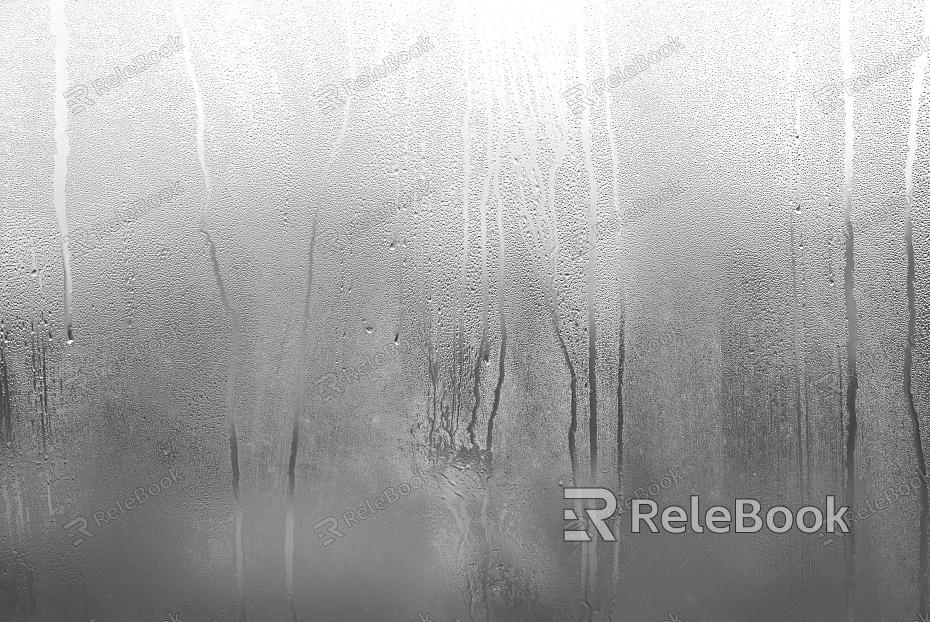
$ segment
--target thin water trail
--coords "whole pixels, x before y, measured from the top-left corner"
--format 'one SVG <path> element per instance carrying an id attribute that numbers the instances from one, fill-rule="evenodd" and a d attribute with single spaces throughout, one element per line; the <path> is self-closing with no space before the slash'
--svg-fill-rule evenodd
<path id="1" fill-rule="evenodd" d="M 927 64 L 927 54 L 922 54 L 914 60 L 913 77 L 911 92 L 907 158 L 905 165 L 905 191 L 907 206 L 905 217 L 905 241 L 907 261 L 906 290 L 908 310 L 908 338 L 904 353 L 903 386 L 911 423 L 917 469 L 923 481 L 919 491 L 920 506 L 918 560 L 917 610 L 921 612 L 926 612 L 928 580 L 927 574 L 928 536 L 928 520 L 930 516 L 930 503 L 926 481 L 927 472 L 920 425 L 912 388 L 913 349 L 916 339 L 915 260 L 913 240 L 913 226 L 914 188 L 913 171 L 917 155 L 918 143 L 918 126 L 920 103 Z M 930 37 L 930 0 L 924 0 L 922 41 Z"/>
<path id="2" fill-rule="evenodd" d="M 490 105 L 487 105 L 487 169 L 483 186 L 479 210 L 481 234 L 481 281 L 482 303 L 482 331 L 479 347 L 474 366 L 473 405 L 470 422 L 467 429 L 472 447 L 476 447 L 475 427 L 480 406 L 480 384 L 488 349 L 489 303 L 488 264 L 487 239 L 487 205 L 491 190 L 492 178 L 494 178 L 498 167 L 497 154 L 492 149 L 492 110 Z"/>
<path id="3" fill-rule="evenodd" d="M 597 262 L 597 217 L 598 189 L 592 154 L 590 131 L 590 114 L 584 113 L 582 121 L 582 138 L 586 170 L 588 175 L 589 190 L 588 221 L 589 238 L 588 243 L 587 288 L 588 352 L 587 366 L 589 391 L 589 435 L 590 453 L 589 464 L 590 472 L 589 476 L 591 487 L 596 486 L 598 473 L 597 414 L 597 377 L 596 373 L 597 353 L 596 306 L 597 284 L 596 276 Z"/>
<path id="4" fill-rule="evenodd" d="M 617 466 L 618 490 L 622 495 L 623 473 L 623 459 L 624 441 L 623 430 L 624 422 L 623 399 L 623 384 L 625 361 L 625 332 L 624 325 L 625 309 L 623 304 L 621 304 L 619 325 L 618 346 L 617 403 L 617 413 L 616 417 L 617 431 Z M 614 526 L 615 541 L 613 547 L 613 572 L 614 592 L 610 607 L 611 613 L 614 604 L 620 593 L 620 553 L 621 531 L 621 515 L 618 513 Z M 610 619 L 610 611 L 607 618 Z"/>
<path id="5" fill-rule="evenodd" d="M 181 32 L 183 45 L 183 56 L 194 94 L 196 118 L 196 138 L 198 159 L 204 180 L 205 198 L 200 210 L 199 221 L 200 229 L 206 240 L 215 278 L 224 310 L 230 315 L 232 327 L 232 346 L 227 372 L 226 403 L 226 416 L 229 441 L 232 477 L 232 485 L 235 502 L 237 569 L 237 578 L 240 598 L 239 621 L 246 622 L 246 609 L 244 579 L 244 562 L 242 538 L 243 511 L 240 493 L 240 474 L 238 456 L 238 442 L 235 421 L 235 400 L 236 372 L 241 340 L 239 319 L 236 310 L 231 307 L 221 274 L 215 245 L 206 226 L 206 216 L 211 197 L 210 176 L 205 153 L 205 110 L 201 92 L 191 58 L 191 43 L 189 33 L 178 0 L 172 1 Z"/>
<path id="6" fill-rule="evenodd" d="M 458 345 L 454 349 L 459 355 L 453 361 L 464 361 L 463 355 L 465 331 L 464 324 L 466 311 L 465 306 L 465 294 L 468 282 L 469 238 L 469 229 L 470 219 L 469 208 L 471 169 L 470 129 L 471 109 L 472 105 L 469 70 L 469 50 L 467 34 L 464 27 L 465 19 L 464 12 L 465 6 L 462 2 L 459 6 L 459 32 L 462 49 L 462 59 L 466 101 L 461 127 L 463 150 L 463 197 L 462 212 L 463 234 L 462 260 L 458 301 L 458 329 L 456 335 Z M 452 377 L 456 378 L 464 374 L 457 373 Z M 456 393 L 461 396 L 461 391 Z"/>
<path id="7" fill-rule="evenodd" d="M 67 344 L 72 343 L 73 338 L 71 314 L 72 304 L 72 287 L 68 238 L 66 182 L 68 170 L 68 158 L 70 149 L 68 134 L 68 109 L 64 94 L 68 89 L 68 68 L 67 64 L 69 40 L 65 11 L 65 0 L 51 0 L 51 25 L 54 37 L 55 85 L 55 97 L 54 106 L 55 120 L 54 135 L 56 148 L 54 162 L 53 185 L 53 199 L 57 220 L 61 245 L 64 286 L 64 322 Z"/>
<path id="8" fill-rule="evenodd" d="M 812 460 L 813 456 L 811 422 L 809 412 L 810 406 L 806 388 L 807 364 L 801 349 L 801 342 L 807 331 L 807 308 L 802 304 L 798 311 L 800 315 L 800 338 L 796 352 L 797 359 L 803 365 L 803 369 L 798 378 L 799 385 L 803 378 L 805 384 L 804 399 L 805 442 L 807 497 L 810 500 L 812 492 L 811 487 Z M 802 119 L 802 106 L 803 98 L 799 95 L 795 100 L 795 140 L 796 144 L 795 157 L 795 163 L 800 162 L 800 154 Z M 803 227 L 798 233 L 798 255 L 801 262 L 800 271 L 801 284 L 797 287 L 803 290 L 806 282 L 806 265 L 804 259 L 804 251 L 806 247 Z M 801 206 L 800 183 L 796 177 L 795 186 L 795 203 L 798 210 Z"/>
<path id="9" fill-rule="evenodd" d="M 613 210 L 618 224 L 618 229 L 614 236 L 616 244 L 617 279 L 619 288 L 619 342 L 617 388 L 616 440 L 617 446 L 616 467 L 618 492 L 623 490 L 622 470 L 623 458 L 623 379 L 625 354 L 624 347 L 624 322 L 625 312 L 622 264 L 622 215 L 619 202 L 619 185 L 618 152 L 612 121 L 612 97 L 604 97 L 606 131 L 610 146 L 612 193 Z M 619 597 L 620 589 L 620 514 L 614 524 L 615 540 L 613 544 L 613 566 L 612 571 L 613 591 L 608 608 L 607 619 L 611 619 L 614 605 Z M 610 65 L 607 37 L 605 30 L 608 8 L 605 0 L 599 2 L 599 31 L 603 66 L 608 69 Z"/>
<path id="10" fill-rule="evenodd" d="M 296 602 L 294 587 L 294 560 L 295 540 L 294 536 L 295 512 L 296 464 L 299 451 L 300 425 L 303 409 L 304 390 L 307 380 L 307 349 L 314 271 L 314 253 L 319 224 L 319 215 L 322 203 L 322 195 L 332 167 L 342 146 L 346 134 L 351 106 L 351 97 L 344 106 L 339 137 L 325 166 L 316 194 L 308 256 L 307 281 L 302 313 L 301 336 L 297 380 L 294 395 L 294 411 L 288 465 L 288 481 L 286 507 L 285 540 L 285 583 L 292 622 L 299 622 L 300 618 Z M 343 13 L 346 17 L 346 33 L 349 50 L 349 75 L 355 75 L 354 64 L 354 44 L 348 7 L 343 2 Z"/>
<path id="11" fill-rule="evenodd" d="M 586 297 L 588 334 L 587 375 L 589 398 L 589 485 L 595 488 L 597 480 L 597 398 L 596 365 L 597 356 L 596 343 L 596 302 L 597 216 L 598 188 L 592 153 L 591 126 L 591 108 L 586 106 L 581 116 L 581 143 L 589 190 L 588 217 L 588 232 L 587 293 Z M 593 612 L 600 609 L 597 573 L 598 561 L 596 544 L 592 542 L 583 545 L 583 560 L 586 570 L 584 574 L 584 601 L 586 613 L 586 621 L 590 622 Z M 588 83 L 585 59 L 584 36 L 579 36 L 578 68 L 579 80 L 584 84 Z M 578 33 L 584 32 L 579 20 Z"/>
<path id="12" fill-rule="evenodd" d="M 852 222 L 851 198 L 854 157 L 854 97 L 844 91 L 845 105 L 844 179 L 843 195 L 846 234 L 845 253 L 845 276 L 844 280 L 848 331 L 846 348 L 848 381 L 847 400 L 848 421 L 846 447 L 845 505 L 855 507 L 855 486 L 856 480 L 855 453 L 857 437 L 857 392 L 858 388 L 857 355 L 858 338 L 857 307 L 855 296 L 855 257 L 854 234 Z M 855 618 L 855 575 L 856 545 L 854 525 L 849 525 L 848 544 L 845 573 L 846 582 L 845 621 L 852 622 Z M 852 78 L 854 70 L 851 48 L 851 0 L 841 0 L 840 11 L 840 32 L 844 82 Z"/>
<path id="13" fill-rule="evenodd" d="M 809 492 L 805 487 L 805 476 L 803 466 L 803 459 L 805 454 L 804 437 L 802 433 L 800 350 L 800 308 L 798 278 L 796 231 L 800 224 L 801 209 L 797 163 L 800 148 L 801 98 L 795 97 L 795 124 L 791 147 L 788 152 L 788 166 L 792 176 L 789 182 L 792 210 L 790 230 L 791 237 L 790 258 L 792 281 L 792 295 L 794 358 L 794 370 L 797 452 L 797 464 L 799 488 L 806 496 Z M 796 92 L 798 88 L 797 81 L 799 60 L 796 53 L 792 53 L 789 71 L 796 78 L 792 81 Z"/>
<path id="14" fill-rule="evenodd" d="M 577 411 L 577 376 L 561 331 L 558 311 L 559 293 L 556 285 L 558 269 L 558 256 L 554 255 L 551 262 L 551 284 L 546 290 L 551 322 L 570 377 L 570 422 L 568 434 L 568 444 L 573 476 L 573 486 L 579 486 L 581 481 L 580 467 L 578 462 L 576 437 L 578 424 Z M 548 197 L 550 202 L 549 213 L 552 220 L 552 233 L 557 239 L 558 229 L 554 206 L 554 190 L 556 183 L 556 174 L 558 165 L 554 164 L 550 169 L 548 182 L 549 186 Z"/>
<path id="15" fill-rule="evenodd" d="M 503 132 L 498 136 L 497 157 L 498 166 L 496 170 L 498 177 L 495 181 L 494 188 L 494 194 L 497 205 L 497 225 L 499 262 L 498 267 L 497 299 L 501 339 L 500 350 L 498 360 L 498 377 L 494 392 L 494 397 L 488 423 L 486 446 L 488 455 L 489 472 L 493 464 L 493 430 L 496 416 L 499 410 L 502 389 L 505 378 L 505 366 L 507 342 L 507 329 L 504 292 L 504 282 L 506 271 L 506 242 L 504 234 L 503 215 L 503 202 L 500 196 L 499 174 L 500 170 L 500 156 L 503 139 Z"/>

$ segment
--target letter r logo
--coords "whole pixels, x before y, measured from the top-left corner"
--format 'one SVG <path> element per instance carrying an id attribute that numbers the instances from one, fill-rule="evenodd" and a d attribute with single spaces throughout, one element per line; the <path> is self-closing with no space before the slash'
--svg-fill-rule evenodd
<path id="1" fill-rule="evenodd" d="M 76 531 L 77 531 L 89 538 L 95 535 L 87 530 L 88 523 L 84 517 L 78 517 L 63 526 L 66 531 L 69 538 L 73 537 L 74 533 L 69 530 L 76 525 L 80 525 Z M 81 543 L 85 542 L 85 538 L 79 538 L 73 541 L 73 546 L 78 547 Z"/>
<path id="2" fill-rule="evenodd" d="M 87 94 L 88 90 L 86 86 L 80 84 L 69 89 L 62 94 L 66 100 L 66 104 L 70 112 L 76 114 L 81 112 L 92 105 L 93 101 Z"/>
<path id="3" fill-rule="evenodd" d="M 568 105 L 574 114 L 577 115 L 583 112 L 586 105 L 591 106 L 594 102 L 588 96 L 587 90 L 583 85 L 579 84 L 567 90 L 562 94 Z"/>
<path id="4" fill-rule="evenodd" d="M 319 103 L 324 114 L 328 114 L 345 104 L 346 100 L 339 95 L 338 85 L 331 84 L 321 88 L 314 92 L 314 96 L 317 97 Z"/>
<path id="5" fill-rule="evenodd" d="M 329 517 L 314 525 L 312 529 L 317 530 L 321 529 L 325 525 L 329 525 L 326 528 L 326 532 L 317 532 L 318 538 L 322 539 L 326 538 L 322 543 L 324 547 L 336 541 L 335 538 L 328 538 L 327 533 L 334 535 L 338 538 L 342 538 L 345 534 L 336 529 L 338 522 L 334 517 Z"/>
<path id="6" fill-rule="evenodd" d="M 604 521 L 609 518 L 616 512 L 617 506 L 616 498 L 612 492 L 604 488 L 564 488 L 563 493 L 563 499 L 597 499 L 605 501 L 605 506 L 600 509 L 589 509 L 585 510 L 591 522 L 597 530 L 603 540 L 609 542 L 617 541 L 614 535 Z M 587 532 L 566 530 L 563 537 L 564 541 L 591 541 Z M 565 510 L 563 516 L 566 520 L 579 519 L 573 510 Z"/>

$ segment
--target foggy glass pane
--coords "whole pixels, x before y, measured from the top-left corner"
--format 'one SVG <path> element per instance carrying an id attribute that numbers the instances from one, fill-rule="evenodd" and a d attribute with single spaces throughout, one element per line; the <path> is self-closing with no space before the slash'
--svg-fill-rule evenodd
<path id="1" fill-rule="evenodd" d="M 406 622 L 930 621 L 930 499 L 926 465 L 930 436 L 930 2 L 700 2 L 343 2 L 164 0 L 156 3 L 0 0 L 0 452 L 0 622 Z"/>

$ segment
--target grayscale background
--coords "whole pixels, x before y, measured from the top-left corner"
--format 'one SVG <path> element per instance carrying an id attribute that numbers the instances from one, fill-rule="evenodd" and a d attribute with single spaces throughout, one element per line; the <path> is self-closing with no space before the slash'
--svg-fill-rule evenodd
<path id="1" fill-rule="evenodd" d="M 925 470 L 930 434 L 930 72 L 920 37 L 930 36 L 930 5 L 915 1 L 475 1 L 0 0 L 0 622 L 607 622 L 924 622 L 928 613 L 928 494 L 921 484 L 832 543 L 820 534 L 631 534 L 628 513 L 611 522 L 618 542 L 564 543 L 563 487 L 596 485 L 628 498 L 674 472 L 680 477 L 653 496 L 662 507 L 699 495 L 703 507 L 745 497 L 796 508 L 836 495 L 856 509 Z"/>

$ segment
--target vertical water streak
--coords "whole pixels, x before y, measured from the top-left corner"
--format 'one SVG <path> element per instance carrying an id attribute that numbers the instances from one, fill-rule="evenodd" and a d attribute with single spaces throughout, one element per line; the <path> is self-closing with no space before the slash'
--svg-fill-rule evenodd
<path id="1" fill-rule="evenodd" d="M 611 162 L 612 195 L 613 209 L 616 216 L 618 228 L 614 236 L 617 246 L 617 262 L 619 309 L 619 345 L 617 387 L 616 397 L 617 401 L 616 431 L 617 439 L 617 464 L 618 492 L 623 490 L 622 470 L 623 450 L 623 372 L 625 355 L 624 348 L 624 325 L 625 319 L 624 288 L 622 266 L 623 259 L 621 242 L 622 218 L 619 202 L 619 191 L 618 152 L 612 124 L 612 101 L 609 94 L 604 97 L 606 131 L 610 146 Z M 609 619 L 615 602 L 619 596 L 620 586 L 620 514 L 615 523 L 615 541 L 613 545 L 613 593 L 608 614 Z M 599 27 L 603 65 L 608 73 L 610 65 L 605 27 L 607 10 L 606 0 L 599 2 Z"/>
<path id="2" fill-rule="evenodd" d="M 235 501 L 237 577 L 240 600 L 239 622 L 246 621 L 246 610 L 244 580 L 244 562 L 242 538 L 243 511 L 239 485 L 240 475 L 238 455 L 238 442 L 235 421 L 235 401 L 236 371 L 241 340 L 239 320 L 236 310 L 231 307 L 220 271 L 216 248 L 206 225 L 206 215 L 211 197 L 210 177 L 206 159 L 205 146 L 205 110 L 201 92 L 192 63 L 190 36 L 178 0 L 173 0 L 173 5 L 180 28 L 186 69 L 190 78 L 195 100 L 197 154 L 204 182 L 205 196 L 200 212 L 199 221 L 200 229 L 206 240 L 215 278 L 224 310 L 230 314 L 232 327 L 232 346 L 228 365 L 225 409 L 230 449 L 233 494 Z"/>
<path id="3" fill-rule="evenodd" d="M 587 105 L 582 112 L 580 125 L 582 149 L 589 188 L 588 221 L 587 306 L 588 350 L 587 354 L 589 406 L 589 480 L 592 487 L 596 486 L 597 472 L 597 407 L 596 384 L 596 317 L 595 310 L 596 282 L 597 226 L 596 211 L 598 192 L 597 181 L 592 157 L 591 134 L 591 110 Z M 583 545 L 586 567 L 589 571 L 584 574 L 584 602 L 586 613 L 586 620 L 590 622 L 594 610 L 599 609 L 599 596 L 597 588 L 597 550 L 595 541 Z M 578 68 L 579 79 L 583 84 L 587 83 L 584 37 L 579 35 Z M 577 33 L 584 33 L 579 17 Z M 589 596 L 593 596 L 593 603 L 589 600 Z"/>
<path id="4" fill-rule="evenodd" d="M 10 370 L 7 358 L 8 341 L 6 328 L 4 323 L 0 323 L 0 441 L 12 442 L 13 437 L 12 400 L 12 396 L 10 384 Z"/>
<path id="5" fill-rule="evenodd" d="M 855 508 L 855 452 L 857 436 L 857 403 L 856 399 L 858 387 L 857 360 L 858 333 L 857 318 L 857 306 L 854 293 L 855 285 L 855 257 L 854 234 L 851 216 L 851 198 L 854 152 L 854 97 L 844 89 L 845 108 L 844 155 L 844 181 L 843 192 L 846 235 L 845 254 L 845 275 L 844 279 L 848 332 L 846 348 L 849 383 L 847 389 L 847 405 L 848 419 L 846 449 L 845 505 Z M 840 0 L 840 29 L 844 84 L 854 75 L 854 69 L 851 48 L 851 0 Z M 854 527 L 850 524 L 848 538 L 849 546 L 846 557 L 846 585 L 845 622 L 853 622 L 855 614 L 855 572 L 856 544 Z"/>
<path id="6" fill-rule="evenodd" d="M 488 423 L 487 438 L 487 449 L 489 456 L 489 469 L 493 459 L 493 430 L 495 419 L 499 409 L 502 388 L 505 377 L 505 365 L 507 342 L 507 331 L 506 316 L 504 304 L 504 281 L 506 269 L 506 241 L 504 236 L 503 217 L 503 202 L 500 197 L 499 184 L 495 184 L 495 194 L 497 205 L 497 224 L 499 248 L 498 287 L 498 305 L 501 341 L 498 363 L 498 377 L 494 393 L 494 399 Z M 498 155 L 500 152 L 500 141 L 498 147 Z M 499 141 L 503 140 L 501 135 Z"/>
<path id="7" fill-rule="evenodd" d="M 68 126 L 68 109 L 64 94 L 68 89 L 68 74 L 67 59 L 69 44 L 69 34 L 67 29 L 65 11 L 65 0 L 51 0 L 51 25 L 54 37 L 55 81 L 55 97 L 54 104 L 55 124 L 54 133 L 56 148 L 54 162 L 53 199 L 58 225 L 62 256 L 64 287 L 64 325 L 68 344 L 73 341 L 71 314 L 72 288 L 68 239 L 66 183 L 69 151 Z"/>
<path id="8" fill-rule="evenodd" d="M 927 54 L 921 54 L 914 60 L 913 77 L 911 92 L 908 144 L 908 152 L 905 167 L 905 192 L 907 204 L 905 219 L 905 240 L 907 260 L 906 290 L 908 310 L 908 339 L 904 354 L 903 387 L 911 422 L 917 469 L 923 480 L 919 492 L 920 504 L 918 560 L 918 611 L 925 612 L 927 603 L 928 519 L 930 515 L 930 503 L 926 481 L 927 472 L 919 419 L 915 404 L 912 387 L 913 350 L 916 338 L 915 263 L 913 240 L 913 171 L 917 155 L 918 141 L 917 135 L 920 103 L 927 64 Z M 923 16 L 923 41 L 930 37 L 930 0 L 925 0 Z"/>
<path id="9" fill-rule="evenodd" d="M 302 314 L 301 335 L 297 380 L 294 396 L 294 413 L 288 463 L 288 482 L 286 506 L 285 545 L 285 583 L 292 622 L 298 622 L 299 618 L 294 593 L 294 552 L 295 542 L 294 535 L 295 513 L 296 461 L 299 449 L 300 428 L 304 391 L 307 375 L 307 346 L 310 317 L 310 308 L 314 271 L 314 250 L 317 237 L 319 216 L 324 186 L 329 177 L 329 173 L 341 148 L 347 131 L 349 114 L 351 107 L 351 98 L 343 108 L 343 114 L 339 137 L 327 162 L 317 190 L 308 256 L 307 282 Z M 348 7 L 343 2 L 343 11 L 346 16 L 346 34 L 349 50 L 349 75 L 355 75 L 354 62 L 354 43 Z"/>
<path id="10" fill-rule="evenodd" d="M 596 343 L 596 306 L 597 214 L 598 190 L 591 150 L 590 123 L 590 115 L 586 112 L 582 118 L 581 128 L 583 149 L 590 193 L 588 209 L 588 228 L 589 232 L 587 276 L 588 363 L 589 407 L 590 485 L 595 487 L 597 480 L 598 447 L 597 442 L 597 394 L 596 371 L 597 350 Z"/>
<path id="11" fill-rule="evenodd" d="M 793 177 L 788 181 L 791 192 L 792 213 L 791 220 L 791 240 L 790 249 L 791 257 L 793 326 L 795 399 L 797 444 L 798 444 L 797 461 L 799 487 L 803 494 L 807 495 L 809 491 L 805 487 L 803 464 L 804 448 L 804 437 L 802 433 L 801 394 L 799 306 L 796 244 L 796 229 L 799 223 L 801 209 L 797 163 L 796 159 L 799 154 L 801 97 L 795 97 L 795 125 L 792 140 L 792 149 L 788 150 L 789 168 Z M 792 52 L 789 73 L 797 74 L 798 59 L 796 54 Z M 808 472 L 808 486 L 810 477 Z M 797 84 L 795 79 L 795 90 Z"/>
<path id="12" fill-rule="evenodd" d="M 476 440 L 474 430 L 480 405 L 480 391 L 481 373 L 488 349 L 489 297 L 487 258 L 487 205 L 490 193 L 492 180 L 496 175 L 499 164 L 497 160 L 497 153 L 492 152 L 492 123 L 491 104 L 487 103 L 487 170 L 482 190 L 481 201 L 479 205 L 481 236 L 481 280 L 482 302 L 482 330 L 480 343 L 474 366 L 473 404 L 470 422 L 467 429 L 472 447 L 476 447 Z"/>
<path id="13" fill-rule="evenodd" d="M 464 2 L 459 7 L 459 30 L 461 39 L 463 63 L 463 82 L 466 98 L 465 108 L 462 123 L 463 159 L 463 204 L 462 211 L 463 233 L 463 243 L 460 290 L 458 303 L 459 307 L 458 329 L 457 334 L 458 345 L 455 349 L 458 355 L 452 361 L 463 360 L 465 304 L 465 295 L 468 277 L 467 272 L 469 252 L 469 208 L 471 168 L 470 139 L 471 89 L 469 79 L 469 51 L 467 35 L 464 28 Z M 456 378 L 462 374 L 456 373 L 452 378 Z"/>
<path id="14" fill-rule="evenodd" d="M 624 443 L 623 430 L 624 422 L 623 399 L 623 384 L 625 361 L 625 329 L 624 325 L 625 309 L 621 300 L 621 314 L 619 322 L 617 392 L 616 396 L 617 402 L 617 413 L 616 417 L 617 427 L 617 466 L 618 490 L 622 495 L 623 473 L 623 457 Z M 615 541 L 613 546 L 614 552 L 613 566 L 614 599 L 619 598 L 620 588 L 620 567 L 621 515 L 618 512 L 614 526 Z"/>

